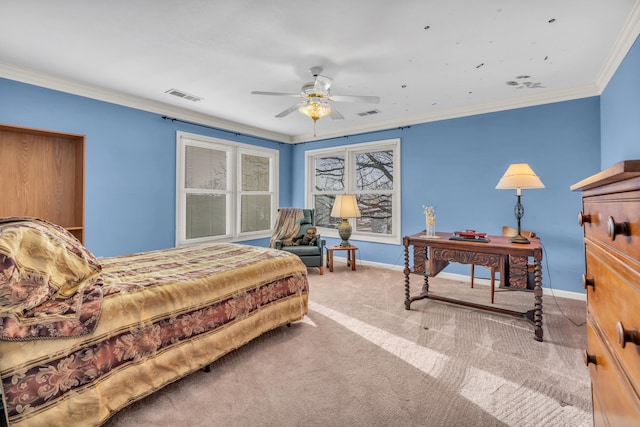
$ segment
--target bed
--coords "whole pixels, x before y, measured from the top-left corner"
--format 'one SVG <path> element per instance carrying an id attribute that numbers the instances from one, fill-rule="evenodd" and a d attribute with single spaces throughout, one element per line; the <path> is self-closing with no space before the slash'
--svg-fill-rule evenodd
<path id="1" fill-rule="evenodd" d="M 0 376 L 5 417 L 10 426 L 100 425 L 116 412 L 131 403 L 192 372 L 206 367 L 218 358 L 270 330 L 303 318 L 307 312 L 308 286 L 305 266 L 296 255 L 272 249 L 225 243 L 198 245 L 97 259 L 62 227 L 34 218 L 2 218 L 0 222 Z"/>

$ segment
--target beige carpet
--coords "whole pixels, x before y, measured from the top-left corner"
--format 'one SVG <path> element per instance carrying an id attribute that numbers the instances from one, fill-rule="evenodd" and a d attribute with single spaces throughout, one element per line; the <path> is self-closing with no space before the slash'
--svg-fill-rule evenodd
<path id="1" fill-rule="evenodd" d="M 320 276 L 317 269 L 310 269 L 310 313 L 304 321 L 268 333 L 214 363 L 210 373 L 197 372 L 126 408 L 108 421 L 107 426 L 468 426 L 592 426 L 589 376 L 580 356 L 586 345 L 585 325 L 576 326 L 584 321 L 585 302 L 556 298 L 546 293 L 544 299 L 544 343 L 533 340 L 533 327 L 525 320 L 428 300 L 415 301 L 410 312 L 404 309 L 404 277 L 401 272 L 362 266 L 355 273 L 337 262 L 334 272 Z M 485 303 L 489 302 L 489 288 L 436 278 L 431 280 L 431 289 L 440 294 Z M 533 294 L 526 292 L 496 292 L 496 304 L 505 308 L 525 311 L 533 306 Z M 421 276 L 412 276 L 412 293 L 417 293 L 421 285 Z"/>

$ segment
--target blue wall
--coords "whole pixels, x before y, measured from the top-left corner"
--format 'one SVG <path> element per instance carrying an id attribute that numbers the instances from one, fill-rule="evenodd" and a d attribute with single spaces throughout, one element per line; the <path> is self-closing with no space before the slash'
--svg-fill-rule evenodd
<path id="1" fill-rule="evenodd" d="M 601 144 L 602 170 L 622 160 L 640 159 L 640 37 L 635 42 L 601 96 L 601 125 L 602 129 Z"/>
<path id="2" fill-rule="evenodd" d="M 411 235 L 425 228 L 422 205 L 434 205 L 437 210 L 437 229 L 449 231 L 470 228 L 500 235 L 503 225 L 517 226 L 513 211 L 516 202 L 515 191 L 495 190 L 498 181 L 511 163 L 529 163 L 545 184 L 545 189 L 523 191 L 522 199 L 525 210 L 521 228 L 535 231 L 539 235 L 546 250 L 543 272 L 544 286 L 583 293 L 580 277 L 584 271 L 584 258 L 581 229 L 576 220 L 581 204 L 580 194 L 571 192 L 568 188 L 600 167 L 599 97 L 577 100 L 422 124 L 407 128 L 296 145 L 293 157 L 294 174 L 304 175 L 304 150 L 401 137 L 402 167 L 402 235 Z M 403 247 L 353 241 L 360 249 L 362 259 L 390 264 L 403 264 Z M 304 203 L 304 183 L 293 186 L 293 201 L 299 205 Z M 469 275 L 469 266 L 452 264 L 445 271 Z"/>
<path id="3" fill-rule="evenodd" d="M 175 215 L 175 133 L 179 130 L 280 149 L 280 206 L 304 206 L 304 180 L 292 178 L 304 176 L 304 152 L 309 149 L 395 138 L 402 139 L 402 235 L 408 235 L 424 229 L 423 205 L 435 205 L 438 211 L 437 229 L 442 230 L 473 228 L 495 234 L 505 225 L 515 225 L 513 214 L 515 193 L 493 188 L 510 163 L 525 162 L 530 164 L 546 185 L 545 189 L 523 191 L 524 211 L 523 228 L 537 231 L 545 247 L 544 284 L 559 289 L 583 293 L 580 277 L 584 270 L 581 228 L 576 225 L 576 216 L 580 208 L 580 194 L 569 192 L 569 186 L 613 163 L 628 158 L 640 158 L 640 119 L 640 48 L 637 41 L 602 96 L 416 125 L 406 128 L 301 144 L 293 146 L 206 128 L 166 121 L 155 114 L 0 78 L 0 123 L 87 134 L 86 213 L 86 245 L 99 257 L 174 246 Z M 403 246 L 357 242 L 362 260 L 398 265 L 403 263 Z M 468 275 L 468 266 L 452 265 L 447 271 Z M 265 239 L 251 242 L 266 245 Z"/>
<path id="4" fill-rule="evenodd" d="M 291 188 L 288 167 L 291 161 L 292 146 L 202 127 L 163 120 L 160 115 L 0 78 L 0 123 L 86 135 L 85 245 L 97 256 L 110 256 L 175 246 L 176 131 L 184 131 L 277 149 L 280 151 L 280 162 L 286 172 L 280 178 L 280 204 L 290 204 Z"/>

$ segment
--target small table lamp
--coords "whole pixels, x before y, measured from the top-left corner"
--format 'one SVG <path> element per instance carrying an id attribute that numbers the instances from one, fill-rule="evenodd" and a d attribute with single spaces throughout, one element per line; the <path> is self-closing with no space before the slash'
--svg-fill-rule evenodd
<path id="1" fill-rule="evenodd" d="M 361 215 L 355 195 L 346 194 L 342 195 L 337 195 L 330 216 L 335 217 L 342 218 L 342 221 L 338 228 L 338 232 L 342 240 L 340 246 L 345 247 L 350 246 L 349 239 L 352 233 L 352 228 L 348 220 L 350 218 L 359 218 Z"/>
<path id="2" fill-rule="evenodd" d="M 498 189 L 517 189 L 517 202 L 514 211 L 517 221 L 517 235 L 509 239 L 513 243 L 519 243 L 526 244 L 530 243 L 528 239 L 521 235 L 521 219 L 524 213 L 524 208 L 521 202 L 521 189 L 528 189 L 545 188 L 543 183 L 528 164 L 511 164 L 506 171 L 495 188 Z"/>

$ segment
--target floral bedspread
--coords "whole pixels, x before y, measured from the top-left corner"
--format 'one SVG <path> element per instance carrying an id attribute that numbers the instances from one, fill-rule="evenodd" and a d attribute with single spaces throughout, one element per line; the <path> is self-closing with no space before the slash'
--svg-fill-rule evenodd
<path id="1" fill-rule="evenodd" d="M 67 299 L 51 299 L 46 301 L 34 308 L 26 310 L 22 313 L 0 316 L 0 325 L 1 339 L 16 341 L 38 339 L 65 338 L 86 335 L 94 330 L 100 317 L 103 294 L 103 281 L 101 277 L 96 277 L 80 292 Z"/>
<path id="2" fill-rule="evenodd" d="M 63 306 L 42 307 L 41 310 L 80 313 L 78 318 L 98 320 L 94 332 L 75 338 L 26 341 L 0 341 L 0 370 L 4 403 L 10 425 L 98 425 L 122 407 L 203 366 L 265 332 L 283 324 L 301 319 L 307 312 L 308 286 L 305 267 L 297 257 L 283 251 L 233 244 L 201 245 L 101 259 L 102 271 L 98 279 Z"/>
<path id="3" fill-rule="evenodd" d="M 26 217 L 0 218 L 0 340 L 25 340 L 74 337 L 89 334 L 94 330 L 99 318 L 102 299 L 102 280 L 100 276 L 101 264 L 71 233 L 59 226 L 38 218 Z"/>

